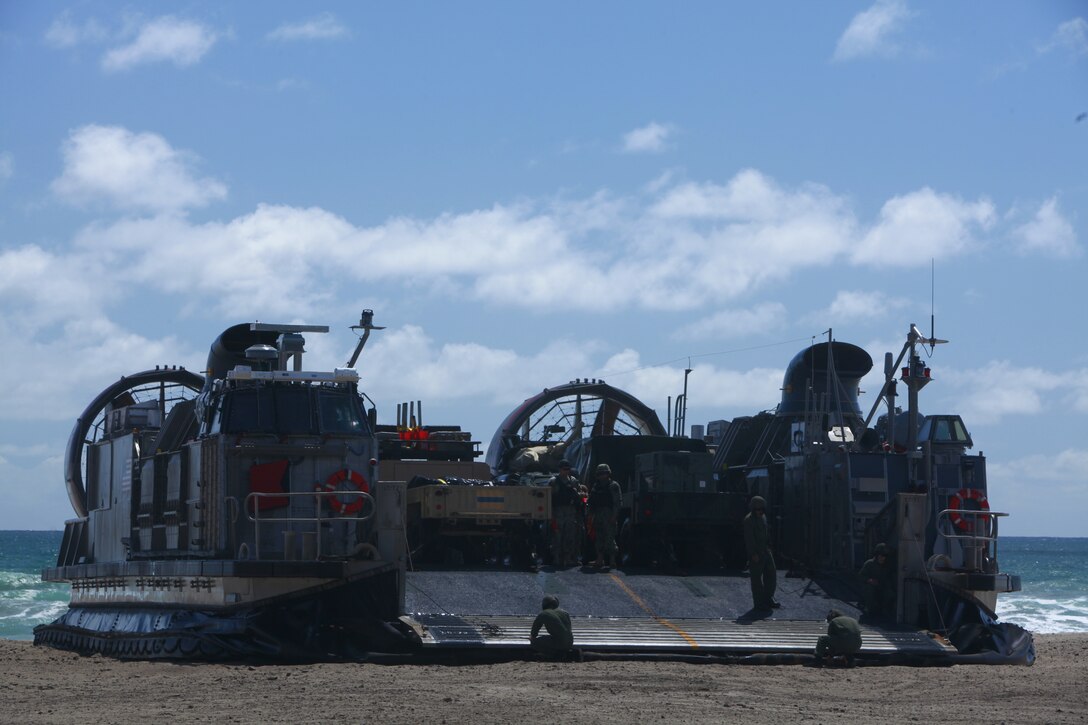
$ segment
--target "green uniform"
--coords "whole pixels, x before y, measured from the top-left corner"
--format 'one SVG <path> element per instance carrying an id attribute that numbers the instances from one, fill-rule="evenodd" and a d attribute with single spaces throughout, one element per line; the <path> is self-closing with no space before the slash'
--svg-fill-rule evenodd
<path id="1" fill-rule="evenodd" d="M 770 548 L 770 534 L 765 515 L 759 516 L 750 512 L 743 520 L 744 537 L 747 550 L 753 605 L 755 609 L 771 609 L 777 584 L 776 566 Z"/>
<path id="2" fill-rule="evenodd" d="M 553 513 L 555 518 L 555 525 L 553 541 L 553 564 L 558 567 L 577 564 L 581 547 L 583 519 L 581 495 L 578 491 L 578 480 L 573 476 L 558 475 L 551 480 Z"/>
<path id="3" fill-rule="evenodd" d="M 819 637 L 816 647 L 815 653 L 818 658 L 840 655 L 853 655 L 860 651 L 862 645 L 861 630 L 858 622 L 853 618 L 846 616 L 839 616 L 830 620 L 828 624 L 828 633 Z"/>
<path id="4" fill-rule="evenodd" d="M 557 608 L 543 609 L 535 619 L 531 629 L 530 638 L 531 645 L 538 651 L 548 654 L 558 654 L 569 652 L 573 646 L 572 624 L 569 615 L 565 610 Z M 546 630 L 547 634 L 539 634 L 542 627 Z"/>
<path id="5" fill-rule="evenodd" d="M 895 598 L 892 568 L 886 556 L 884 564 L 880 563 L 875 556 L 864 563 L 859 573 L 864 589 L 864 608 L 867 615 L 874 616 L 895 617 Z"/>
<path id="6" fill-rule="evenodd" d="M 621 488 L 616 481 L 609 479 L 604 481 L 599 480 L 595 483 L 588 500 L 588 507 L 594 529 L 596 555 L 598 562 L 615 565 L 617 518 L 622 497 Z"/>

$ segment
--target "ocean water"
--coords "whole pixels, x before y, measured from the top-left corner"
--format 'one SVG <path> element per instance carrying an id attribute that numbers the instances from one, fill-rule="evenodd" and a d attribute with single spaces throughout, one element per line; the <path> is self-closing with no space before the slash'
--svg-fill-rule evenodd
<path id="1" fill-rule="evenodd" d="M 1003 571 L 1022 575 L 1022 591 L 1000 596 L 998 612 L 1000 620 L 1012 622 L 1038 633 L 1088 632 L 1088 538 L 1004 537 L 999 542 L 999 561 Z M 58 531 L 0 531 L 0 639 L 31 639 L 34 626 L 53 621 L 68 605 L 68 585 L 43 583 L 40 579 L 40 570 L 54 565 L 62 534 Z"/>

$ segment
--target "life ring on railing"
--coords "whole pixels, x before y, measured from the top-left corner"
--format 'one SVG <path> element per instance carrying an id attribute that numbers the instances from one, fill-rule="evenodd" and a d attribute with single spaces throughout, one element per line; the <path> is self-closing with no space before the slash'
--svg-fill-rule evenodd
<path id="1" fill-rule="evenodd" d="M 352 489 L 342 487 L 346 482 L 357 491 L 364 493 L 369 493 L 369 486 L 365 478 L 357 471 L 349 469 L 340 469 L 329 476 L 323 486 L 319 485 L 316 490 L 320 491 L 331 492 L 347 491 Z M 364 497 L 360 495 L 352 496 L 350 501 L 346 503 L 337 496 L 333 495 L 325 497 L 334 513 L 341 516 L 349 516 L 357 514 L 364 507 Z"/>
<path id="2" fill-rule="evenodd" d="M 971 531 L 975 528 L 971 519 L 977 518 L 973 516 L 964 517 L 961 512 L 966 511 L 962 508 L 966 501 L 974 501 L 980 511 L 989 511 L 989 504 L 984 491 L 972 488 L 963 488 L 949 498 L 950 520 L 954 527 L 961 531 Z"/>

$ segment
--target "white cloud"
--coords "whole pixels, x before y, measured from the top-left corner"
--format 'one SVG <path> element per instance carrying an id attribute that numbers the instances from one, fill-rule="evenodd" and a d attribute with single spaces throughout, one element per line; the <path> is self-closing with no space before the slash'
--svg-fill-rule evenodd
<path id="1" fill-rule="evenodd" d="M 0 153 L 0 184 L 4 184 L 13 177 L 15 170 L 15 166 L 13 156 L 8 152 L 4 151 Z"/>
<path id="2" fill-rule="evenodd" d="M 666 143 L 672 132 L 671 126 L 654 122 L 652 122 L 646 126 L 632 130 L 623 136 L 623 151 L 628 153 L 659 152 L 665 149 Z"/>
<path id="3" fill-rule="evenodd" d="M 197 178 L 192 171 L 197 160 L 192 154 L 174 149 L 160 136 L 150 133 L 133 133 L 121 127 L 90 125 L 73 130 L 63 147 L 64 167 L 62 175 L 52 183 L 53 191 L 67 201 L 78 204 L 89 202 L 105 201 L 118 208 L 157 211 L 181 210 L 190 207 L 198 207 L 226 196 L 227 190 L 223 183 L 207 178 Z"/>
<path id="4" fill-rule="evenodd" d="M 900 51 L 900 47 L 892 38 L 903 26 L 912 15 L 904 0 L 878 0 L 873 6 L 855 16 L 840 38 L 833 56 L 833 60 L 842 61 L 865 57 L 878 56 L 888 57 L 896 55 Z"/>
<path id="5" fill-rule="evenodd" d="M 765 303 L 749 309 L 728 309 L 686 325 L 677 330 L 673 335 L 674 339 L 695 341 L 728 339 L 768 333 L 779 328 L 786 322 L 787 309 L 780 303 Z"/>
<path id="6" fill-rule="evenodd" d="M 856 253 L 857 262 L 912 265 L 966 246 L 971 226 L 987 221 L 993 213 L 988 203 L 968 204 L 924 190 L 887 203 L 879 226 L 862 235 L 846 201 L 816 184 L 788 190 L 755 170 L 745 170 L 724 185 L 686 183 L 634 198 L 616 198 L 603 192 L 581 200 L 541 203 L 525 202 L 427 219 L 396 217 L 376 226 L 360 227 L 322 209 L 264 205 L 237 219 L 195 225 L 172 214 L 89 226 L 78 237 L 79 246 L 123 261 L 127 275 L 163 290 L 210 300 L 223 311 L 308 310 L 356 284 L 393 283 L 509 306 L 540 310 L 554 306 L 600 313 L 623 308 L 686 310 L 720 304 L 781 281 L 798 271 L 835 264 Z M 172 211 L 220 197 L 226 191 L 217 182 L 195 178 L 180 156 L 158 136 L 137 137 L 121 129 L 90 127 L 69 145 L 71 161 L 54 188 L 72 201 L 99 198 L 158 211 Z M 131 156 L 164 173 L 122 171 L 116 161 Z M 871 251 L 906 239 L 913 253 L 880 257 Z M 83 148 L 118 147 L 111 154 L 83 153 Z M 102 171 L 95 160 L 103 156 L 114 161 Z M 724 329 L 721 318 L 702 330 Z M 83 142 L 103 137 L 108 143 Z"/>
<path id="7" fill-rule="evenodd" d="M 141 64 L 160 62 L 171 62 L 178 67 L 190 66 L 200 61 L 218 40 L 218 35 L 211 29 L 197 22 L 169 16 L 163 16 L 142 24 L 133 40 L 127 44 L 107 51 L 102 60 L 102 68 L 107 71 L 124 71 Z"/>
<path id="8" fill-rule="evenodd" d="M 929 263 L 931 259 L 942 259 L 968 251 L 977 243 L 972 232 L 990 228 L 995 220 L 995 211 L 992 203 L 984 198 L 974 202 L 966 202 L 949 195 L 940 194 L 927 187 L 917 191 L 891 199 L 882 206 L 879 222 L 863 236 L 852 257 L 855 263 L 879 266 L 917 266 Z"/>
<path id="9" fill-rule="evenodd" d="M 1001 520 L 1001 533 L 1016 535 L 1084 536 L 1083 512 L 1088 509 L 1088 488 L 1083 484 L 1088 478 L 1088 450 L 1067 448 L 1052 454 L 1038 454 L 1007 460 L 990 457 L 987 468 L 990 505 L 993 509 L 1013 514 L 1010 518 Z"/>
<path id="10" fill-rule="evenodd" d="M 437 344 L 421 327 L 410 325 L 385 332 L 366 347 L 360 366 L 370 390 L 379 390 L 387 400 L 423 399 L 437 403 L 469 399 L 501 404 L 510 408 L 540 390 L 540 382 L 566 381 L 585 374 L 591 363 L 585 344 L 561 339 L 550 343 L 532 355 L 522 355 L 510 349 L 497 349 L 474 343 L 453 343 Z"/>
<path id="11" fill-rule="evenodd" d="M 1064 259 L 1079 257 L 1083 251 L 1078 242 L 1072 225 L 1060 212 L 1056 198 L 1052 198 L 1043 203 L 1033 219 L 1014 230 L 1013 235 L 1019 241 L 1018 250 L 1024 254 L 1038 253 L 1055 258 Z"/>
<path id="12" fill-rule="evenodd" d="M 96 286 L 106 273 L 93 258 L 85 258 L 77 254 L 53 253 L 32 245 L 0 251 L 0 298 L 7 319 L 19 321 L 31 331 L 64 322 L 76 314 L 96 314 L 101 308 L 101 292 Z"/>
<path id="13" fill-rule="evenodd" d="M 1077 17 L 1060 24 L 1049 41 L 1038 49 L 1040 53 L 1045 53 L 1057 51 L 1064 51 L 1074 58 L 1088 56 L 1088 20 L 1082 17 Z"/>
<path id="14" fill-rule="evenodd" d="M 172 336 L 154 339 L 130 332 L 99 313 L 85 312 L 77 308 L 71 310 L 68 318 L 45 329 L 9 319 L 0 322 L 0 332 L 6 339 L 20 339 L 19 354 L 0 357 L 0 376 L 9 381 L 5 389 L 5 404 L 0 407 L 0 420 L 46 420 L 73 421 L 94 395 L 121 376 L 168 362 L 172 364 L 186 364 L 192 369 L 200 370 L 204 359 L 190 351 Z"/>
<path id="15" fill-rule="evenodd" d="M 697 400 L 700 407 L 713 409 L 720 415 L 723 409 L 732 408 L 748 414 L 774 406 L 780 400 L 784 368 L 758 368 L 742 371 L 719 368 L 707 363 L 694 363 L 689 376 L 689 399 Z M 653 407 L 661 406 L 670 397 L 675 398 L 683 389 L 685 366 L 665 365 L 644 366 L 638 352 L 627 349 L 611 356 L 594 375 L 630 393 Z"/>
<path id="16" fill-rule="evenodd" d="M 90 18 L 80 23 L 73 21 L 70 11 L 64 11 L 59 17 L 55 19 L 46 32 L 45 39 L 48 44 L 58 48 L 69 48 L 85 43 L 98 43 L 105 42 L 109 37 L 109 33 L 105 27 L 94 18 Z"/>
<path id="17" fill-rule="evenodd" d="M 1006 361 L 994 361 L 977 370 L 949 370 L 941 375 L 947 378 L 957 392 L 957 399 L 950 407 L 961 414 L 969 426 L 975 424 L 985 425 L 999 423 L 1007 416 L 1037 415 L 1059 407 L 1071 408 L 1083 412 L 1088 412 L 1088 369 L 1055 372 L 1033 367 L 1017 367 Z"/>
<path id="18" fill-rule="evenodd" d="M 340 38 L 349 35 L 349 30 L 333 14 L 325 12 L 318 16 L 299 23 L 288 23 L 281 25 L 266 35 L 267 39 L 281 41 L 308 40 L 322 40 Z"/>
<path id="19" fill-rule="evenodd" d="M 807 322 L 822 326 L 837 325 L 864 320 L 871 320 L 883 318 L 891 311 L 905 308 L 910 302 L 900 298 L 893 298 L 881 292 L 854 290 L 843 290 L 838 292 L 828 307 L 805 315 L 803 319 Z"/>

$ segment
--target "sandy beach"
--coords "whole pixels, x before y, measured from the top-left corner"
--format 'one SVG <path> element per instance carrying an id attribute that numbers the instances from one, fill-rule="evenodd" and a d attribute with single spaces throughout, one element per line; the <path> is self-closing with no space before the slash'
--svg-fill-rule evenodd
<path id="1" fill-rule="evenodd" d="M 615 661 L 571 663 L 527 662 L 464 666 L 347 664 L 272 665 L 121 662 L 96 655 L 88 657 L 16 641 L 0 640 L 0 721 L 7 723 L 74 723 L 149 720 L 240 722 L 650 722 L 880 722 L 1045 723 L 1088 722 L 1088 634 L 1036 635 L 1038 659 L 1033 667 L 969 665 L 935 668 L 888 666 L 829 669 L 795 665 L 768 666 Z"/>

